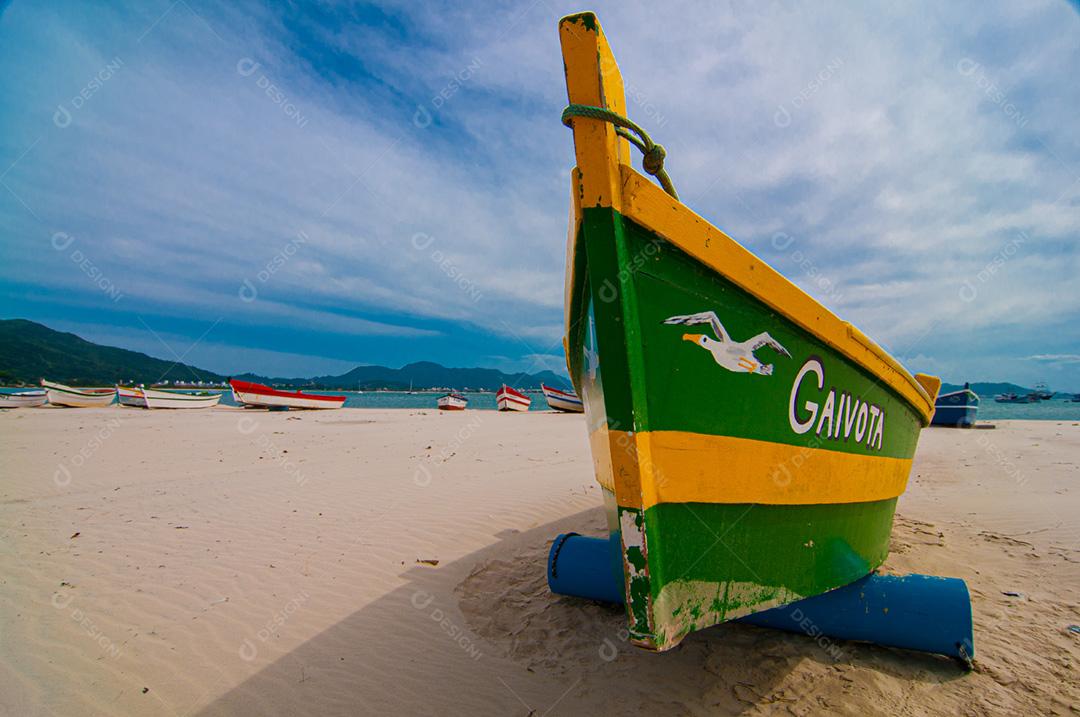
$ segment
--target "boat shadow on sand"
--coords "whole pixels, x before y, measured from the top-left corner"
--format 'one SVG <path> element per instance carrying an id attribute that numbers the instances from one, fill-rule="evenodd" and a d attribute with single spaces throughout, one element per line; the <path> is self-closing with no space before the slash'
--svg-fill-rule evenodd
<path id="1" fill-rule="evenodd" d="M 248 713 L 271 714 L 565 714 L 654 713 L 657 708 L 678 713 L 721 710 L 732 714 L 776 710 L 864 709 L 863 714 L 879 713 L 890 700 L 903 699 L 915 682 L 938 684 L 964 676 L 955 662 L 935 656 L 773 631 L 746 625 L 726 624 L 689 635 L 678 648 L 663 654 L 648 653 L 627 644 L 623 608 L 550 594 L 546 585 L 545 560 L 552 536 L 570 530 L 596 535 L 604 534 L 603 511 L 596 508 L 525 531 L 503 531 L 493 545 L 452 562 L 406 568 L 403 585 L 361 608 L 286 654 L 275 653 L 269 639 L 254 661 L 261 669 L 200 710 L 201 715 Z"/>

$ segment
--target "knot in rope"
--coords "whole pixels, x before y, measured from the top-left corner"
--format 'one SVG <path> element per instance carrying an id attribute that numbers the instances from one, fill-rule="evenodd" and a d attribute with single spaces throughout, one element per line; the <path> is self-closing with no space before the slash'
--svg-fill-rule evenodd
<path id="1" fill-rule="evenodd" d="M 642 164 L 645 171 L 651 175 L 655 175 L 664 170 L 663 166 L 666 156 L 666 152 L 663 146 L 659 144 L 655 144 L 643 154 Z"/>
<path id="2" fill-rule="evenodd" d="M 627 140 L 641 151 L 643 155 L 642 165 L 645 172 L 656 177 L 665 191 L 677 200 L 678 196 L 664 166 L 666 151 L 663 146 L 654 142 L 645 130 L 632 121 L 606 108 L 576 104 L 569 104 L 562 113 L 562 123 L 568 127 L 573 127 L 572 118 L 579 117 L 609 122 L 614 125 L 616 133 Z"/>

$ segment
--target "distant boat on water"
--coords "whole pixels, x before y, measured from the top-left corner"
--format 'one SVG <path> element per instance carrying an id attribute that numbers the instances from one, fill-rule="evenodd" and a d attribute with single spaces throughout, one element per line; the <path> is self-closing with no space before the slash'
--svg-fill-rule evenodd
<path id="1" fill-rule="evenodd" d="M 509 387 L 504 384 L 496 394 L 496 403 L 498 411 L 528 411 L 530 407 L 532 398 L 523 393 L 513 388 Z"/>
<path id="2" fill-rule="evenodd" d="M 24 407 L 35 407 L 45 404 L 47 400 L 47 395 L 45 390 L 32 390 L 30 391 L 24 391 L 0 394 L 0 409 L 6 409 Z"/>
<path id="3" fill-rule="evenodd" d="M 542 384 L 541 389 L 549 406 L 553 409 L 564 412 L 584 413 L 583 401 L 573 391 L 567 392 Z"/>
<path id="4" fill-rule="evenodd" d="M 1039 399 L 1034 396 L 1034 394 L 1029 394 L 1021 396 L 1012 392 L 1009 392 L 1001 394 L 995 395 L 994 400 L 999 403 L 1033 403 L 1038 401 Z"/>
<path id="5" fill-rule="evenodd" d="M 467 407 L 468 399 L 461 395 L 456 393 L 451 392 L 442 396 L 437 399 L 437 408 L 440 410 L 452 411 L 463 410 Z"/>
<path id="6" fill-rule="evenodd" d="M 1050 391 L 1046 383 L 1041 382 L 1036 384 L 1034 391 L 1028 395 L 1035 398 L 1035 400 L 1049 400 L 1053 398 L 1054 392 Z"/>
<path id="7" fill-rule="evenodd" d="M 935 402 L 935 411 L 931 421 L 931 425 L 961 427 L 969 427 L 974 425 L 980 397 L 970 389 L 970 384 L 966 382 L 963 389 L 939 395 Z"/>
<path id="8" fill-rule="evenodd" d="M 284 391 L 256 383 L 232 379 L 230 383 L 234 399 L 239 404 L 246 406 L 274 408 L 317 409 L 340 409 L 344 404 L 347 397 L 304 393 L 300 391 Z"/>
<path id="9" fill-rule="evenodd" d="M 42 379 L 41 384 L 45 390 L 50 404 L 68 407 L 103 407 L 111 405 L 116 396 L 116 390 L 112 388 L 75 388 L 61 384 L 52 382 Z"/>

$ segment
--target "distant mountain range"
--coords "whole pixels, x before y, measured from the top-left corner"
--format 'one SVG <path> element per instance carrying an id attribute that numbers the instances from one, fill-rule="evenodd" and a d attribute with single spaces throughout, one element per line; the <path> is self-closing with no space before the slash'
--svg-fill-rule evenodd
<path id="1" fill-rule="evenodd" d="M 23 319 L 0 320 L 0 384 L 26 383 L 33 384 L 42 378 L 78 385 L 112 385 L 119 382 L 146 383 L 177 382 L 224 382 L 230 377 L 189 365 L 152 357 L 139 352 L 92 343 L 70 333 L 60 332 L 39 323 Z M 497 390 L 503 383 L 521 388 L 538 388 L 542 382 L 560 388 L 570 388 L 569 379 L 550 371 L 508 374 L 496 369 L 478 368 L 449 368 L 433 362 L 422 361 L 395 368 L 380 366 L 358 366 L 342 375 L 305 378 L 267 377 L 251 373 L 237 374 L 235 378 L 284 387 L 359 390 L 389 389 L 394 390 L 443 388 Z M 1002 393 L 1028 394 L 1034 390 L 1006 382 L 978 382 L 970 385 L 979 396 L 991 396 Z M 961 389 L 961 385 L 943 383 L 941 393 Z"/>
<path id="2" fill-rule="evenodd" d="M 24 319 L 0 320 L 0 384 L 35 383 L 42 378 L 77 385 L 111 385 L 121 382 L 154 384 L 164 382 L 223 382 L 230 377 L 185 364 L 155 358 L 139 352 L 92 343 L 70 333 L 56 331 L 44 325 Z M 475 368 L 448 368 L 432 362 L 415 362 L 397 369 L 380 366 L 359 366 L 340 376 L 321 376 L 310 378 L 271 378 L 249 373 L 233 377 L 278 386 L 353 390 L 454 388 L 460 389 L 497 390 L 503 383 L 520 388 L 538 388 L 541 383 L 568 389 L 569 380 L 551 371 L 507 374 L 495 369 Z"/>

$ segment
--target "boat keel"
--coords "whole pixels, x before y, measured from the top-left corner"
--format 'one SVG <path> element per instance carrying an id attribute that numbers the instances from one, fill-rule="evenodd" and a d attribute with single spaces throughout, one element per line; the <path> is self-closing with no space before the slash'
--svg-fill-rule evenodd
<path id="1" fill-rule="evenodd" d="M 872 573 L 848 585 L 816 596 L 738 618 L 737 622 L 802 634 L 815 638 L 852 640 L 948 656 L 961 661 L 968 670 L 973 666 L 974 650 L 970 596 L 965 582 L 960 579 L 913 574 L 900 576 Z M 571 532 L 557 536 L 549 553 L 547 571 L 549 587 L 553 593 L 621 604 L 625 601 L 617 535 L 607 539 L 586 537 Z"/>

